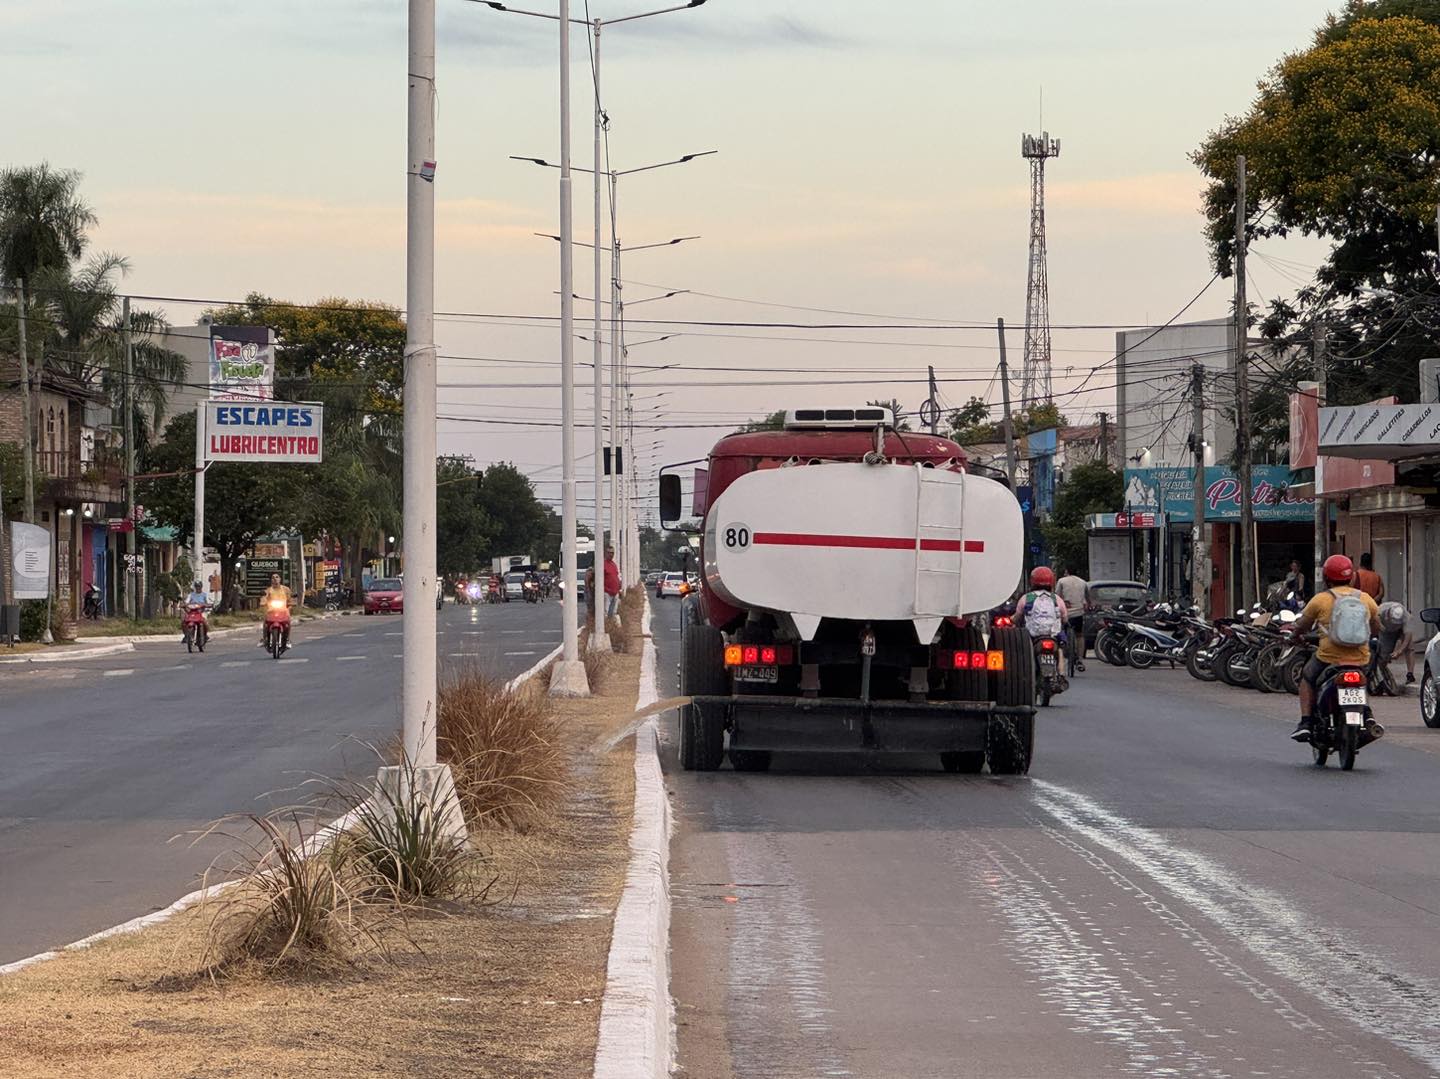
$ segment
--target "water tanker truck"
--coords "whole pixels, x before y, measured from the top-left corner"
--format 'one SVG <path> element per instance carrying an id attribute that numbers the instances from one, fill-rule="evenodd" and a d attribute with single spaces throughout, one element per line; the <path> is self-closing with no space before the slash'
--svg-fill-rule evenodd
<path id="1" fill-rule="evenodd" d="M 949 773 L 1024 774 L 1033 749 L 1034 665 L 1025 631 L 1008 625 L 986 630 L 985 613 L 1012 596 L 1022 569 L 1023 526 L 1020 506 L 1004 483 L 968 473 L 960 446 L 933 435 L 896 431 L 890 409 L 797 409 L 787 413 L 784 429 L 733 434 L 718 441 L 705 461 L 667 467 L 660 478 L 661 519 L 667 529 L 700 533 L 701 587 L 682 607 L 680 760 L 687 770 L 715 770 L 727 755 L 736 771 L 763 771 L 776 751 L 935 753 Z M 690 507 L 684 506 L 687 475 L 693 475 Z"/>

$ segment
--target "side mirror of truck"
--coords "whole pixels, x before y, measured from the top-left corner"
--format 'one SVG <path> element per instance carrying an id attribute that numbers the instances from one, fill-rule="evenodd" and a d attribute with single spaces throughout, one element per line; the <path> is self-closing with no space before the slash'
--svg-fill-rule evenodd
<path id="1" fill-rule="evenodd" d="M 662 473 L 659 478 L 659 507 L 661 523 L 667 527 L 673 526 L 681 520 L 683 499 L 681 478 L 678 473 Z"/>

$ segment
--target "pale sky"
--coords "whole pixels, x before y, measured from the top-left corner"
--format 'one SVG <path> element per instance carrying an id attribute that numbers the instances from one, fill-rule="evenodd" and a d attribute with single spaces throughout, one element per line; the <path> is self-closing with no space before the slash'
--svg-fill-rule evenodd
<path id="1" fill-rule="evenodd" d="M 629 301 L 672 287 L 750 301 L 982 324 L 968 331 L 839 331 L 677 327 L 685 336 L 630 351 L 631 365 L 678 365 L 636 375 L 637 422 L 689 426 L 636 435 L 648 466 L 704 455 L 723 425 L 779 408 L 893 397 L 916 407 L 927 363 L 943 382 L 948 406 L 981 392 L 998 401 L 994 317 L 1024 323 L 1028 182 L 1019 136 L 1044 127 L 1063 144 L 1048 173 L 1051 319 L 1058 325 L 1164 322 L 1210 278 L 1198 206 L 1199 175 L 1186 156 L 1225 115 L 1246 109 L 1257 81 L 1283 53 L 1306 47 L 1332 1 L 1019 0 L 998 4 L 710 1 L 703 7 L 615 28 L 603 37 L 601 78 L 614 167 L 625 169 L 714 148 L 717 156 L 620 181 L 619 236 L 630 247 L 689 234 L 702 239 L 626 258 Z M 334 294 L 404 304 L 405 0 L 6 0 L 0 7 L 0 100 L 7 101 L 0 163 L 78 168 L 101 222 L 92 246 L 126 254 L 134 265 L 127 292 L 228 301 L 253 290 L 301 303 Z M 558 245 L 531 234 L 558 230 L 557 172 L 506 160 L 511 153 L 558 159 L 557 30 L 552 22 L 498 13 L 471 0 L 438 0 L 438 307 L 441 311 L 557 315 Z M 441 383 L 525 383 L 520 389 L 441 389 L 442 416 L 557 421 L 559 328 L 453 320 L 436 325 L 443 356 L 442 370 Z M 517 461 L 550 501 L 558 497 L 558 429 L 442 421 L 441 451 Z M 893 322 L 688 295 L 630 308 L 631 318 L 747 322 Z M 1061 395 L 1114 353 L 1113 329 L 1055 331 L 1054 388 Z M 1261 249 L 1294 262 L 1251 261 L 1253 301 L 1288 292 L 1320 253 L 1303 240 Z M 590 167 L 592 96 L 585 36 L 572 39 L 574 164 Z M 1101 371 L 1084 395 L 1059 398 L 1073 423 L 1114 407 L 1113 378 Z M 575 228 L 588 241 L 592 227 L 590 176 L 575 174 Z M 1219 282 L 1186 317 L 1224 315 L 1231 285 Z M 874 385 L 741 385 L 752 381 L 819 381 L 848 369 Z M 590 0 L 601 19 L 667 5 Z M 593 294 L 591 253 L 577 249 L 576 292 Z M 159 302 L 174 323 L 193 321 L 198 307 Z M 1019 370 L 1020 332 L 1010 334 L 1010 362 Z M 632 321 L 631 342 L 658 335 Z"/>

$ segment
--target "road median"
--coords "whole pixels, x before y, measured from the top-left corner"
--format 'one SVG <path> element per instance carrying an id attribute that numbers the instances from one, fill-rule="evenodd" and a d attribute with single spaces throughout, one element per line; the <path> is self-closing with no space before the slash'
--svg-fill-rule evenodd
<path id="1" fill-rule="evenodd" d="M 611 926 L 632 868 L 631 825 L 637 769 L 632 739 L 624 737 L 635 711 L 644 642 L 638 626 L 624 640 L 625 653 L 604 657 L 597 695 L 585 700 L 550 700 L 543 695 L 544 671 L 514 691 L 546 715 L 543 729 L 563 763 L 563 779 L 550 799 L 528 796 L 533 812 L 491 815 L 469 823 L 484 888 L 372 917 L 362 904 L 359 915 L 380 946 L 355 948 L 314 964 L 215 964 L 215 904 L 198 902 L 162 922 L 103 939 L 0 979 L 0 1070 L 8 1077 L 153 1077 L 183 1075 L 430 1076 L 584 1076 L 594 1067 L 611 951 Z"/>

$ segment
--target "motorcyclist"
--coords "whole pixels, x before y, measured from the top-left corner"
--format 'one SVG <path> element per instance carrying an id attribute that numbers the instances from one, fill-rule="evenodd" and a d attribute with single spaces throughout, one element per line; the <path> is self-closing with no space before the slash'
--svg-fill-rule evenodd
<path id="1" fill-rule="evenodd" d="M 1365 667 L 1369 662 L 1370 654 L 1369 645 L 1345 645 L 1332 641 L 1328 633 L 1331 616 L 1337 596 L 1355 595 L 1362 598 L 1370 614 L 1370 628 L 1372 636 L 1380 636 L 1382 629 L 1376 600 L 1352 585 L 1355 573 L 1353 563 L 1347 556 L 1337 554 L 1328 557 L 1321 568 L 1326 589 L 1317 591 L 1291 627 L 1296 635 L 1307 633 L 1318 624 L 1321 635 L 1315 655 L 1310 659 L 1303 670 L 1299 688 L 1300 720 L 1290 737 L 1297 742 L 1310 742 L 1315 728 L 1315 710 L 1318 682 L 1328 668 L 1339 665 Z"/>
<path id="2" fill-rule="evenodd" d="M 295 607 L 295 600 L 292 590 L 283 583 L 279 574 L 273 573 L 269 586 L 261 598 L 262 622 L 261 620 L 262 635 L 259 643 L 263 648 L 266 644 L 263 613 L 269 609 L 271 602 L 276 600 L 283 601 L 287 609 Z M 288 628 L 285 636 L 288 644 Z"/>
<path id="3" fill-rule="evenodd" d="M 1054 636 L 1064 641 L 1064 630 L 1068 620 L 1068 612 L 1065 602 L 1054 592 L 1055 574 L 1049 566 L 1039 566 L 1032 570 L 1029 579 L 1031 588 L 1017 603 L 1014 616 L 1016 625 L 1024 625 L 1032 638 Z"/>
<path id="4" fill-rule="evenodd" d="M 202 582 L 198 580 L 193 582 L 191 591 L 185 598 L 182 606 L 187 609 L 194 606 L 199 608 L 201 621 L 203 625 L 203 633 L 208 637 L 208 620 L 206 616 L 209 606 L 209 600 Z"/>

